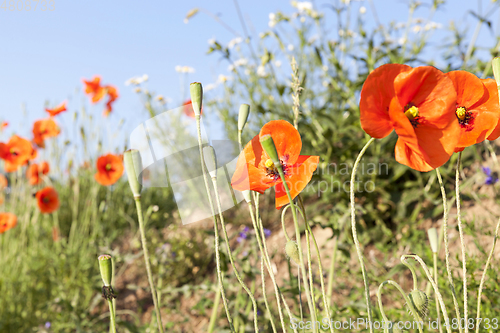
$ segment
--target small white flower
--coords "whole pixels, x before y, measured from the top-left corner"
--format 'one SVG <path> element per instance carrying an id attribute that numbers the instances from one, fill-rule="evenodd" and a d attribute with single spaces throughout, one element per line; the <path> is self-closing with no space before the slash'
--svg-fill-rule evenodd
<path id="1" fill-rule="evenodd" d="M 179 65 L 175 67 L 175 70 L 180 73 L 194 73 L 195 71 L 195 69 L 191 67 L 187 66 L 179 66 Z"/>
<path id="2" fill-rule="evenodd" d="M 246 68 L 248 69 L 245 69 L 244 74 L 248 76 L 252 73 L 251 72 L 250 69 Z"/>
<path id="3" fill-rule="evenodd" d="M 236 67 L 245 66 L 248 62 L 249 61 L 245 58 L 241 58 L 235 61 L 234 62 L 234 66 Z"/>
<path id="4" fill-rule="evenodd" d="M 239 37 L 232 39 L 228 44 L 228 48 L 231 49 L 236 45 L 242 42 L 244 40 L 240 37 Z"/>
<path id="5" fill-rule="evenodd" d="M 147 74 L 143 74 L 141 78 L 142 82 L 144 82 L 148 81 L 149 78 Z"/>
<path id="6" fill-rule="evenodd" d="M 267 75 L 267 73 L 264 66 L 263 65 L 259 65 L 257 69 L 257 75 L 261 77 L 266 77 Z"/>
<path id="7" fill-rule="evenodd" d="M 303 23 L 306 21 L 305 17 L 302 16 L 300 19 L 300 22 Z"/>
<path id="8" fill-rule="evenodd" d="M 287 47 L 288 51 L 293 51 L 294 49 L 294 48 L 293 44 L 289 44 Z"/>
<path id="9" fill-rule="evenodd" d="M 207 41 L 210 46 L 215 45 L 216 41 L 216 40 L 215 38 L 211 38 Z"/>
<path id="10" fill-rule="evenodd" d="M 137 85 L 138 83 L 136 82 L 136 78 L 134 77 L 132 78 L 131 78 L 125 81 L 125 85 L 127 86 L 132 85 Z"/>
<path id="11" fill-rule="evenodd" d="M 224 75 L 220 74 L 218 77 L 218 78 L 217 82 L 220 83 L 224 83 L 228 81 L 229 79 L 230 78 Z"/>
<path id="12" fill-rule="evenodd" d="M 341 28 L 338 32 L 338 34 L 340 37 L 344 36 L 344 30 L 342 29 Z"/>
<path id="13" fill-rule="evenodd" d="M 397 42 L 398 42 L 399 45 L 402 45 L 406 43 L 406 38 L 402 37 L 400 38 L 399 38 Z"/>
<path id="14" fill-rule="evenodd" d="M 361 6 L 359 10 L 359 13 L 363 15 L 364 14 L 365 14 L 367 10 L 366 7 L 362 6 Z"/>
<path id="15" fill-rule="evenodd" d="M 202 89 L 206 92 L 212 90 L 216 88 L 216 84 L 210 83 L 212 84 L 208 84 Z"/>
<path id="16" fill-rule="evenodd" d="M 282 62 L 278 60 L 277 59 L 274 63 L 275 66 L 279 68 L 280 66 L 281 68 Z"/>
<path id="17" fill-rule="evenodd" d="M 326 72 L 327 70 L 328 72 L 328 66 L 324 65 L 322 66 L 322 70 Z"/>
<path id="18" fill-rule="evenodd" d="M 328 80 L 327 82 L 326 80 L 322 82 L 322 84 L 324 87 L 328 87 L 328 83 L 329 85 Z"/>
<path id="19" fill-rule="evenodd" d="M 303 13 L 304 12 L 311 11 L 313 7 L 312 3 L 307 1 L 300 2 L 294 1 L 292 2 L 292 6 L 297 8 L 299 12 Z"/>
<path id="20" fill-rule="evenodd" d="M 422 28 L 420 25 L 415 25 L 412 29 L 413 32 L 416 33 L 420 32 Z"/>

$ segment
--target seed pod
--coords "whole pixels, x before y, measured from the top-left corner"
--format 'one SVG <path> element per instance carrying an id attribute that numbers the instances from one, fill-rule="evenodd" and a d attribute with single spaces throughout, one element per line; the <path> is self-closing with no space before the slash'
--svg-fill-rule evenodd
<path id="1" fill-rule="evenodd" d="M 203 96 L 203 91 L 201 83 L 197 82 L 195 82 L 190 84 L 190 92 L 192 104 L 192 107 L 196 117 L 201 115 L 202 102 Z"/>
<path id="2" fill-rule="evenodd" d="M 435 253 L 439 252 L 438 251 L 438 236 L 437 229 L 435 228 L 430 228 L 428 231 L 428 236 L 432 252 Z"/>
<path id="3" fill-rule="evenodd" d="M 409 295 L 408 294 L 411 303 L 416 310 L 419 316 L 423 319 L 427 316 L 428 312 L 428 305 L 429 301 L 427 295 L 422 291 L 418 290 L 414 290 L 412 291 L 411 291 Z"/>
<path id="4" fill-rule="evenodd" d="M 290 240 L 290 241 L 287 242 L 285 247 L 285 251 L 288 257 L 289 258 L 291 258 L 296 264 L 300 264 L 299 250 L 298 246 L 296 242 Z"/>
<path id="5" fill-rule="evenodd" d="M 125 152 L 123 156 L 124 161 L 124 165 L 127 173 L 129 184 L 133 193 L 134 197 L 140 197 L 142 189 L 142 162 L 140 154 L 138 150 L 134 149 L 130 149 Z"/>
<path id="6" fill-rule="evenodd" d="M 98 256 L 98 259 L 101 276 L 104 284 L 107 287 L 111 285 L 112 275 L 112 267 L 111 256 L 106 254 Z"/>
<path id="7" fill-rule="evenodd" d="M 215 179 L 217 175 L 217 161 L 215 151 L 213 147 L 211 146 L 207 146 L 203 147 L 203 155 L 205 164 L 207 168 L 212 179 Z"/>
<path id="8" fill-rule="evenodd" d="M 239 109 L 238 124 L 238 130 L 241 131 L 242 131 L 248 119 L 249 114 L 250 110 L 250 106 L 247 104 L 241 104 Z"/>
<path id="9" fill-rule="evenodd" d="M 275 144 L 271 135 L 267 134 L 260 137 L 260 142 L 263 148 L 273 163 L 277 166 L 281 163 L 280 162 Z"/>

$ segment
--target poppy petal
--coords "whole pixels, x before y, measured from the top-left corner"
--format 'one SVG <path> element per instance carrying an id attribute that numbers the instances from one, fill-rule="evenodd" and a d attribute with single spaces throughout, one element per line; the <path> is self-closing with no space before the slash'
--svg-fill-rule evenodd
<path id="1" fill-rule="evenodd" d="M 290 190 L 290 193 L 293 199 L 305 188 L 310 181 L 314 172 L 316 169 L 319 162 L 319 156 L 312 156 L 300 155 L 296 164 L 292 166 L 288 169 L 289 174 L 287 175 L 286 182 Z M 282 182 L 280 182 L 275 186 L 276 204 L 276 208 L 278 209 L 289 203 L 289 200 Z"/>
<path id="2" fill-rule="evenodd" d="M 392 84 L 397 76 L 401 73 L 411 70 L 410 66 L 398 64 L 387 64 L 379 67 L 370 73 L 365 82 L 361 91 L 360 106 L 360 116 L 361 126 L 366 133 L 375 138 L 383 138 L 390 134 L 393 129 L 391 125 L 388 113 L 388 109 L 391 101 L 395 96 L 394 86 Z"/>
<path id="3" fill-rule="evenodd" d="M 456 103 L 457 107 L 459 106 L 463 106 L 467 108 L 471 108 L 474 104 L 478 102 L 484 94 L 485 87 L 479 78 L 475 75 L 469 72 L 458 70 L 460 71 L 452 71 L 446 74 L 451 80 L 453 84 L 457 94 L 457 98 Z"/>
<path id="4" fill-rule="evenodd" d="M 302 147 L 302 143 L 299 132 L 295 128 L 293 125 L 286 121 L 282 120 L 276 120 L 269 122 L 263 126 L 259 134 L 259 137 L 269 134 L 271 135 L 275 144 L 279 156 L 283 163 L 292 165 L 295 164 L 298 158 Z M 266 160 L 261 160 L 260 163 L 264 164 Z"/>

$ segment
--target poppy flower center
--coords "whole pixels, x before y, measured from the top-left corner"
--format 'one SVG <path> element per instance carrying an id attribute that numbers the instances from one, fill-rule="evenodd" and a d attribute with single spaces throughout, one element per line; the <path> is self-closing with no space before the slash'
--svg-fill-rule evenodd
<path id="1" fill-rule="evenodd" d="M 473 126 L 472 127 L 474 120 L 474 116 L 466 107 L 462 106 L 456 109 L 456 113 L 457 119 L 462 128 L 465 128 L 467 132 L 468 131 L 472 130 Z"/>
<path id="2" fill-rule="evenodd" d="M 418 107 L 411 102 L 405 106 L 404 111 L 405 114 L 414 128 L 416 128 L 419 124 L 422 117 L 419 116 L 419 111 Z"/>
<path id="3" fill-rule="evenodd" d="M 47 197 L 43 197 L 42 200 L 43 203 L 48 204 L 50 202 L 50 198 Z"/>
<path id="4" fill-rule="evenodd" d="M 277 181 L 280 177 L 278 169 L 271 159 L 267 159 L 265 163 L 266 171 L 267 176 L 271 177 L 275 181 Z M 288 167 L 285 161 L 289 159 L 285 156 L 279 160 L 285 177 L 288 175 Z"/>
<path id="5" fill-rule="evenodd" d="M 112 168 L 111 164 L 109 162 L 108 165 L 107 163 L 105 167 L 106 171 L 110 171 Z"/>
<path id="6" fill-rule="evenodd" d="M 11 148 L 10 150 L 10 154 L 16 156 L 18 155 L 18 152 L 14 149 L 16 148 Z"/>

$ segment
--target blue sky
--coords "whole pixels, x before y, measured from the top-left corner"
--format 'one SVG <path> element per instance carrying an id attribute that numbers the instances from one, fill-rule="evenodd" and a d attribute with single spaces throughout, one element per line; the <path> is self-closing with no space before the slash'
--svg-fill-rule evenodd
<path id="1" fill-rule="evenodd" d="M 12 11 L 0 8 L 0 29 L 2 36 L 0 83 L 0 120 L 7 120 L 12 124 L 6 134 L 0 136 L 2 142 L 13 132 L 30 137 L 32 121 L 46 117 L 43 107 L 46 101 L 54 105 L 80 92 L 77 98 L 70 99 L 70 111 L 77 111 L 82 104 L 89 105 L 88 100 L 83 98 L 81 78 L 90 78 L 95 74 L 101 75 L 104 83 L 117 86 L 121 96 L 115 104 L 115 110 L 109 121 L 125 118 L 124 130 L 129 131 L 147 118 L 138 96 L 124 82 L 132 76 L 149 74 L 148 89 L 171 99 L 171 107 L 179 106 L 187 95 L 182 96 L 181 75 L 174 70 L 177 65 L 193 67 L 196 72 L 187 76 L 186 82 L 199 81 L 206 85 L 215 82 L 219 74 L 227 74 L 227 63 L 220 60 L 219 56 L 206 54 L 209 39 L 214 37 L 225 43 L 235 37 L 211 17 L 201 12 L 186 25 L 183 20 L 187 12 L 194 7 L 202 7 L 217 15 L 236 31 L 242 31 L 233 0 L 203 1 L 68 1 L 56 0 L 50 3 L 54 11 L 41 11 L 42 4 L 33 12 L 35 2 L 31 0 L 31 10 Z M 279 10 L 289 13 L 293 10 L 288 0 L 240 0 L 239 4 L 246 20 L 257 33 L 268 28 L 269 13 Z M 434 16 L 433 21 L 440 23 L 445 27 L 452 19 L 456 20 L 472 34 L 477 21 L 470 15 L 466 15 L 467 8 L 478 11 L 477 1 L 451 0 Z M 384 25 L 391 21 L 405 22 L 408 14 L 407 2 L 395 0 L 373 0 L 379 19 Z M 373 17 L 370 4 L 366 1 L 351 2 L 353 13 L 358 13 L 360 7 L 365 5 L 367 21 L 371 21 Z M 484 27 L 480 33 L 478 44 L 490 47 L 494 45 L 493 35 Z M 327 11 L 325 4 L 339 1 L 314 1 L 317 11 Z M 72 112 L 67 112 L 62 119 L 65 124 L 71 122 Z M 103 111 L 101 106 L 90 110 L 99 117 Z M 490 0 L 483 0 L 484 13 L 490 4 Z M 26 117 L 22 112 L 21 104 L 26 106 Z M 427 13 L 427 8 L 422 8 L 421 13 Z M 415 17 L 419 17 L 420 10 L 415 13 Z M 435 43 L 443 42 L 436 37 Z M 498 16 L 495 12 L 494 23 Z"/>

